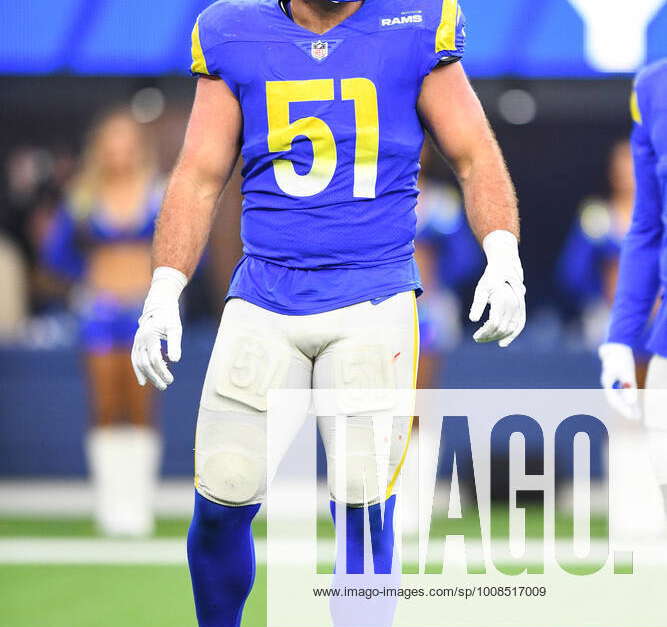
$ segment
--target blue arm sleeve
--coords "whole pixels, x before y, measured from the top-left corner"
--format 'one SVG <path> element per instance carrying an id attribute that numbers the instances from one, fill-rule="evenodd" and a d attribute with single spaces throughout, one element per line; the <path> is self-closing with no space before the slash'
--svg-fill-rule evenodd
<path id="1" fill-rule="evenodd" d="M 613 308 L 608 340 L 633 346 L 638 344 L 655 302 L 660 286 L 659 261 L 663 229 L 661 219 L 661 193 L 656 171 L 657 160 L 646 125 L 641 123 L 637 116 L 632 138 L 632 142 L 637 192 L 632 224 L 622 246 L 619 276 L 615 302 Z"/>
<path id="2" fill-rule="evenodd" d="M 42 247 L 41 256 L 43 264 L 52 271 L 74 281 L 80 278 L 84 274 L 85 263 L 83 257 L 76 245 L 76 225 L 70 213 L 64 209 L 60 209 L 56 215 L 54 221 Z"/>

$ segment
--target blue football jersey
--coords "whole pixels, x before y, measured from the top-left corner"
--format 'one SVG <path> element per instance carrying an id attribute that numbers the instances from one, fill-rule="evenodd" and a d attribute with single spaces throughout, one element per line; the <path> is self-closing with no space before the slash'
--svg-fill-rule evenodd
<path id="1" fill-rule="evenodd" d="M 649 320 L 658 295 L 662 292 L 663 300 L 655 319 L 648 344 L 649 351 L 667 357 L 667 301 L 663 298 L 667 285 L 667 239 L 665 232 L 667 215 L 667 59 L 653 64 L 641 71 L 636 80 L 631 102 L 631 109 L 634 122 L 632 142 L 637 192 L 631 227 L 623 242 L 616 299 L 614 304 L 608 340 L 635 346 Z"/>
<path id="2" fill-rule="evenodd" d="M 458 60 L 463 54 L 465 34 L 464 19 L 456 0 L 367 0 L 354 14 L 321 36 L 296 24 L 289 15 L 289 7 L 276 0 L 220 0 L 200 15 L 193 33 L 193 74 L 220 77 L 239 100 L 243 115 L 242 155 L 244 162 L 242 233 L 244 255 L 233 277 L 229 297 L 241 297 L 280 313 L 295 314 L 316 313 L 421 287 L 413 258 L 416 223 L 417 178 L 424 133 L 416 108 L 423 78 L 440 63 Z"/>

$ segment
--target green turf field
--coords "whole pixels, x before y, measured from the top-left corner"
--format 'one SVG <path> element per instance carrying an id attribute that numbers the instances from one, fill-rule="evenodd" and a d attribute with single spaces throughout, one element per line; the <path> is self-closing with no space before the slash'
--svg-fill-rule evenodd
<path id="1" fill-rule="evenodd" d="M 25 565 L 0 565 L 0 625 L 8 627 L 196 627 L 187 566 L 49 565 L 45 566 Z M 244 627 L 259 627 L 266 624 L 264 599 L 266 590 L 265 566 L 259 566 L 256 585 L 248 602 L 244 618 Z"/>
<path id="2" fill-rule="evenodd" d="M 0 627 L 196 627 L 188 570 L 186 565 L 32 564 L 0 564 Z M 91 519 L 46 519 L 9 518 L 0 520 L 0 539 L 94 539 L 99 537 Z M 244 616 L 244 627 L 257 627 L 265 625 L 266 566 L 259 564 L 256 583 Z M 157 522 L 155 537 L 185 542 L 189 521 L 182 519 L 164 519 Z M 266 521 L 258 520 L 255 526 L 256 536 L 265 537 Z"/>
<path id="3" fill-rule="evenodd" d="M 196 627 L 188 572 L 186 564 L 77 564 L 53 563 L 42 565 L 4 563 L 0 552 L 0 627 Z M 90 519 L 44 519 L 8 518 L 0 520 L 0 541 L 7 543 L 35 538 L 41 540 L 87 540 L 113 547 L 114 540 L 100 540 Z M 243 627 L 261 627 L 265 625 L 266 565 L 259 563 L 256 583 L 244 616 Z M 156 538 L 169 541 L 178 548 L 185 544 L 188 521 L 181 519 L 158 520 Z M 526 521 L 527 537 L 539 537 L 541 522 L 537 516 Z M 327 517 L 319 521 L 319 536 L 324 539 L 333 537 L 333 526 Z M 605 520 L 595 519 L 593 523 L 593 537 L 603 537 L 606 527 Z M 253 526 L 256 538 L 266 538 L 266 522 L 259 518 Z M 556 530 L 559 537 L 568 526 L 568 517 L 558 516 Z M 434 519 L 432 531 L 440 536 L 444 531 L 444 520 Z M 328 572 L 329 568 L 325 567 L 319 572 Z"/>
<path id="4" fill-rule="evenodd" d="M 13 517 L 4 519 L 0 518 L 0 537 L 16 537 L 63 538 L 71 537 L 84 538 L 99 537 L 91 518 L 35 518 Z M 159 519 L 156 524 L 155 537 L 162 538 L 185 538 L 190 520 L 180 519 Z M 261 528 L 266 528 L 264 523 Z"/>

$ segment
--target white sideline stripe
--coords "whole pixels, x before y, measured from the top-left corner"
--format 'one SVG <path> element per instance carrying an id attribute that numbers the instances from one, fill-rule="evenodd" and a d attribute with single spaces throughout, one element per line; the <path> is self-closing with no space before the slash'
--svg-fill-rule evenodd
<path id="1" fill-rule="evenodd" d="M 140 540 L 70 539 L 6 538 L 0 540 L 0 564 L 154 564 L 165 565 L 186 563 L 185 540 Z"/>
<path id="2" fill-rule="evenodd" d="M 127 540 L 105 539 L 55 539 L 33 538 L 2 538 L 0 542 L 0 564 L 92 564 L 181 565 L 186 563 L 186 539 Z M 658 545 L 645 545 L 635 550 L 635 564 L 658 565 L 667 565 L 667 547 Z M 297 541 L 281 541 L 272 552 L 281 563 L 293 563 L 297 556 L 308 554 L 309 543 Z M 539 542 L 528 542 L 527 547 L 528 559 L 540 559 L 546 550 Z M 258 541 L 256 545 L 257 562 L 265 565 L 267 553 L 265 541 Z M 405 547 L 404 559 L 413 562 L 417 560 L 417 543 L 410 543 Z M 453 562 L 464 562 L 462 547 L 454 546 L 446 553 Z M 593 555 L 606 555 L 606 543 L 593 542 Z M 328 555 L 333 555 L 334 541 L 326 540 L 321 548 Z"/>
<path id="3" fill-rule="evenodd" d="M 39 518 L 60 517 L 87 517 L 92 515 L 94 507 L 94 495 L 92 485 L 86 480 L 31 479 L 19 480 L 0 480 L 0 515 L 12 517 L 18 516 Z M 169 479 L 160 482 L 155 497 L 156 512 L 158 516 L 187 518 L 191 515 L 194 497 L 194 488 L 191 480 Z"/>
<path id="4" fill-rule="evenodd" d="M 87 480 L 29 479 L 19 480 L 0 480 L 0 516 L 13 517 L 29 517 L 34 518 L 89 517 L 93 515 L 94 507 L 94 495 L 91 483 Z M 169 517 L 188 518 L 192 515 L 194 498 L 194 487 L 191 479 L 162 479 L 158 485 L 155 497 L 155 512 L 158 517 Z M 318 485 L 321 495 L 318 501 L 318 514 L 329 516 L 329 501 L 326 481 L 320 481 Z M 285 503 L 286 511 L 291 515 L 299 514 L 298 504 L 291 500 Z M 262 507 L 259 513 L 260 518 L 266 516 L 266 508 Z M 310 513 L 308 504 L 303 503 L 304 513 Z M 296 484 L 294 488 L 295 494 L 304 489 Z"/>

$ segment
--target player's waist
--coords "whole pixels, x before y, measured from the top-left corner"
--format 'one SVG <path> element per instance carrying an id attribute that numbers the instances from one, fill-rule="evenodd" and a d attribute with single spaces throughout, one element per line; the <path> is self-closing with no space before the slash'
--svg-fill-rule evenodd
<path id="1" fill-rule="evenodd" d="M 328 204 L 307 209 L 294 210 L 278 207 L 272 209 L 251 207 L 246 199 L 241 226 L 244 252 L 250 256 L 283 266 L 300 269 L 351 268 L 373 267 L 381 264 L 409 259 L 414 252 L 414 241 L 416 226 L 414 203 L 411 199 L 393 197 L 382 200 L 376 199 L 363 203 Z"/>
<path id="2" fill-rule="evenodd" d="M 232 278 L 228 298 L 239 297 L 275 312 L 290 315 L 308 315 L 327 311 L 370 300 L 383 298 L 404 291 L 421 289 L 417 265 L 412 255 L 404 259 L 372 265 L 310 268 L 292 268 L 247 255 L 239 263 Z"/>
<path id="3" fill-rule="evenodd" d="M 329 232 L 310 226 L 305 230 L 291 226 L 286 229 L 260 229 L 244 228 L 242 232 L 244 252 L 247 256 L 284 267 L 305 270 L 364 268 L 379 266 L 384 264 L 409 260 L 414 253 L 414 233 L 410 226 L 394 225 L 383 225 L 375 229 L 369 229 L 366 233 L 360 229 L 333 229 Z"/>

